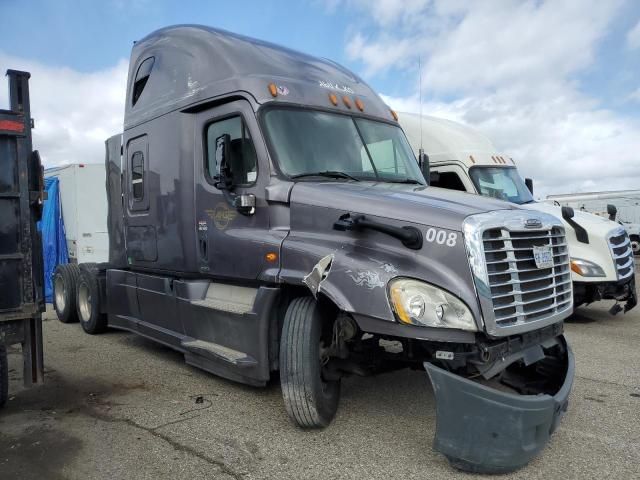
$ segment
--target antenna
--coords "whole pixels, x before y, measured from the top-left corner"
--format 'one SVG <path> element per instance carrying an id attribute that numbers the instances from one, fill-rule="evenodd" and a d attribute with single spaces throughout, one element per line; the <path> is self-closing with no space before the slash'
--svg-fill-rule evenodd
<path id="1" fill-rule="evenodd" d="M 419 79 L 419 110 L 420 120 L 420 146 L 419 153 L 421 154 L 424 152 L 423 147 L 423 139 L 422 116 L 422 78 L 421 59 L 422 58 L 418 57 Z"/>
<path id="2" fill-rule="evenodd" d="M 422 106 L 422 76 L 421 59 L 422 58 L 418 57 L 419 79 L 419 105 L 420 139 L 420 146 L 418 154 L 418 163 L 422 172 L 424 174 L 427 185 L 431 184 L 430 183 L 429 158 L 424 152 L 423 145 L 423 129 Z"/>

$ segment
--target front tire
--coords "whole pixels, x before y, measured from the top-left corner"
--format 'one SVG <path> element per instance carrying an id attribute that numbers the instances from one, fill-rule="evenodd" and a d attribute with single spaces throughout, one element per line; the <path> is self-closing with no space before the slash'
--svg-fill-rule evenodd
<path id="1" fill-rule="evenodd" d="M 77 314 L 83 329 L 86 333 L 93 335 L 101 333 L 107 330 L 107 320 L 106 315 L 101 312 L 99 283 L 98 282 L 96 271 L 90 267 L 81 269 L 77 284 L 76 293 Z"/>
<path id="2" fill-rule="evenodd" d="M 78 321 L 78 317 L 76 311 L 76 286 L 78 278 L 80 274 L 80 270 L 77 264 L 61 264 L 56 267 L 53 277 L 53 298 L 54 308 L 57 314 L 58 319 L 63 323 L 73 323 Z"/>
<path id="3" fill-rule="evenodd" d="M 284 320 L 280 346 L 280 378 L 285 407 L 290 418 L 301 428 L 320 428 L 328 426 L 336 414 L 340 393 L 340 380 L 326 381 L 322 378 L 321 344 L 328 346 L 331 341 L 333 322 L 324 322 L 316 301 L 309 296 L 293 299 L 288 308 Z"/>

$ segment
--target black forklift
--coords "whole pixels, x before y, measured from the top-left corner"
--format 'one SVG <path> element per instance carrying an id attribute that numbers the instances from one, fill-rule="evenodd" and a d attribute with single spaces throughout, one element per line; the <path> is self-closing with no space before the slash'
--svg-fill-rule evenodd
<path id="1" fill-rule="evenodd" d="M 43 170 L 38 152 L 32 150 L 32 131 L 33 125 L 30 112 L 29 85 L 30 73 L 8 69 L 6 74 L 9 81 L 9 110 L 0 110 L 0 408 L 8 401 L 8 366 L 7 347 L 20 344 L 23 357 L 23 377 L 25 386 L 29 387 L 43 381 L 42 313 L 45 309 L 42 240 L 36 224 L 41 219 L 44 197 Z"/>

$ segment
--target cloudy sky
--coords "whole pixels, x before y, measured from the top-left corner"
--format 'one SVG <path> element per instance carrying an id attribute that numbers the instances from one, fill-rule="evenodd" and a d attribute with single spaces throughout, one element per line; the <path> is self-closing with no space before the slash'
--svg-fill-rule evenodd
<path id="1" fill-rule="evenodd" d="M 419 60 L 422 66 L 423 112 L 459 121 L 481 130 L 516 160 L 523 175 L 534 178 L 538 195 L 584 191 L 640 188 L 640 2 L 633 0 L 476 1 L 442 0 L 337 0 L 262 1 L 62 0 L 0 0 L 0 69 L 14 68 L 32 71 L 32 110 L 37 123 L 33 138 L 48 166 L 77 162 L 102 162 L 105 138 L 121 130 L 128 54 L 133 41 L 160 27 L 177 23 L 202 23 L 282 44 L 311 54 L 331 58 L 360 74 L 397 110 L 418 112 Z M 6 88 L 0 88 L 0 107 L 6 108 Z"/>

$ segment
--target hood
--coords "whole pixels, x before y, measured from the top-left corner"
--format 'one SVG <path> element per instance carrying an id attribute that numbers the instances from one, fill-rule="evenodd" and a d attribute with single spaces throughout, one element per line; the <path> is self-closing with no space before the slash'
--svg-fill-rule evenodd
<path id="1" fill-rule="evenodd" d="M 590 235 L 600 236 L 604 237 L 614 230 L 619 229 L 620 225 L 607 219 L 590 213 L 580 211 L 574 209 L 574 220 L 585 228 Z M 541 211 L 553 215 L 561 220 L 567 229 L 573 229 L 570 225 L 566 223 L 562 217 L 561 207 L 542 202 L 533 202 L 535 203 L 524 204 L 520 206 L 527 209 Z"/>
<path id="2" fill-rule="evenodd" d="M 470 215 L 492 211 L 518 209 L 514 204 L 467 193 L 434 187 L 393 183 L 364 182 L 297 182 L 292 189 L 290 200 L 292 204 L 308 205 L 314 207 L 340 209 L 345 211 L 395 219 L 418 224 L 431 225 L 452 230 L 461 231 L 463 220 Z"/>

